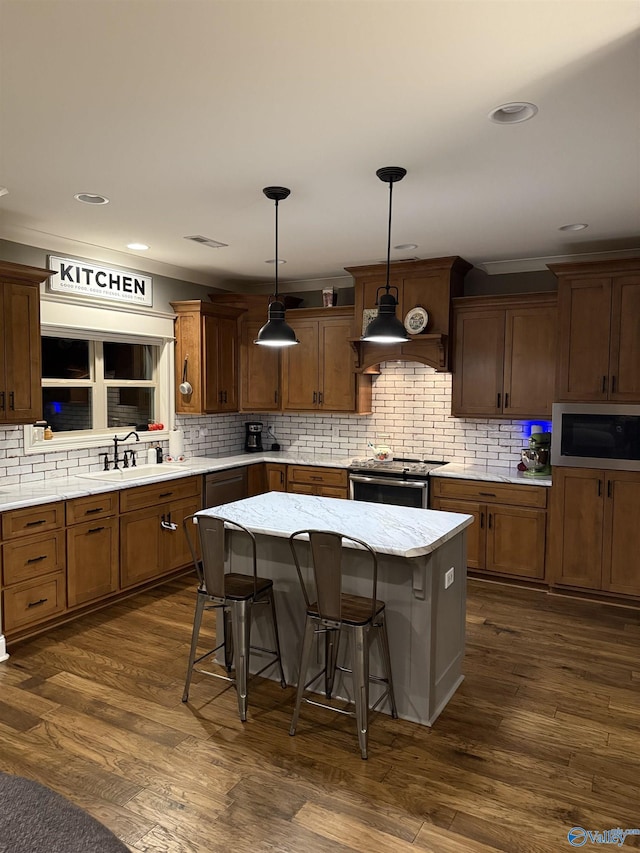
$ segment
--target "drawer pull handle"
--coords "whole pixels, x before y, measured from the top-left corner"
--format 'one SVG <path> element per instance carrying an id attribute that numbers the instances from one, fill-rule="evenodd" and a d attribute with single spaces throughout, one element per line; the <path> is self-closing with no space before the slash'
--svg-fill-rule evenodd
<path id="1" fill-rule="evenodd" d="M 479 493 L 481 496 L 496 497 L 495 493 L 479 492 Z"/>
<path id="2" fill-rule="evenodd" d="M 26 561 L 28 565 L 29 564 L 35 563 L 46 559 L 48 555 L 42 555 L 32 558 L 30 558 Z"/>
<path id="3" fill-rule="evenodd" d="M 31 602 L 27 605 L 28 608 L 32 608 L 43 604 L 47 602 L 49 598 L 43 598 L 37 601 Z"/>
<path id="4" fill-rule="evenodd" d="M 41 519 L 33 521 L 31 521 L 26 523 L 24 527 L 31 527 L 40 525 L 46 523 L 46 519 Z"/>
<path id="5" fill-rule="evenodd" d="M 322 481 L 323 478 L 321 476 L 317 476 L 311 475 L 310 478 L 311 480 L 318 481 Z"/>
<path id="6" fill-rule="evenodd" d="M 90 514 L 94 514 L 103 511 L 103 507 L 96 507 L 98 508 L 94 508 L 86 510 L 85 513 L 86 515 Z"/>
<path id="7" fill-rule="evenodd" d="M 158 496 L 161 498 L 167 497 L 172 495 L 174 493 L 171 491 L 163 493 L 162 493 Z"/>
<path id="8" fill-rule="evenodd" d="M 88 534 L 91 534 L 96 533 L 105 529 L 104 525 L 99 527 L 93 528 L 92 528 L 87 531 Z"/>

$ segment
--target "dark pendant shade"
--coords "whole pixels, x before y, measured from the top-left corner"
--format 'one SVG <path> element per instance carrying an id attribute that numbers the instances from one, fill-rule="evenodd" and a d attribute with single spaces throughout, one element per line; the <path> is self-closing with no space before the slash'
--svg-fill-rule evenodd
<path id="1" fill-rule="evenodd" d="M 274 301 L 269 304 L 268 311 L 268 321 L 259 331 L 258 335 L 254 343 L 274 347 L 282 347 L 291 346 L 299 343 L 294 331 L 285 321 L 285 309 L 283 303 L 279 301 Z"/>

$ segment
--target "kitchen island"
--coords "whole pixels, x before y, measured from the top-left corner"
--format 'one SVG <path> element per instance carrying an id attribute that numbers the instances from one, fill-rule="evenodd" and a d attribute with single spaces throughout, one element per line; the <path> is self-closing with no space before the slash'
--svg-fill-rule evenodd
<path id="1" fill-rule="evenodd" d="M 272 492 L 201 511 L 200 515 L 219 515 L 246 527 L 256 534 L 260 575 L 273 578 L 286 682 L 296 685 L 305 608 L 288 541 L 289 535 L 298 529 L 321 529 L 339 532 L 368 542 L 378 555 L 378 598 L 385 601 L 392 670 L 398 714 L 401 718 L 431 726 L 462 681 L 462 662 L 464 654 L 466 597 L 466 528 L 473 520 L 467 515 L 296 494 Z M 344 590 L 353 594 L 370 594 L 370 571 L 366 555 L 358 548 L 349 548 L 343 562 Z M 232 532 L 229 559 L 232 571 L 250 571 L 248 537 Z M 258 612 L 254 622 L 252 645 L 270 645 L 267 623 Z M 376 644 L 372 645 L 371 672 L 376 675 L 382 672 Z M 349 697 L 350 678 L 337 685 L 338 696 Z M 371 702 L 376 702 L 380 688 L 371 684 Z M 255 671 L 262 665 L 257 658 L 251 667 Z M 309 565 L 302 563 L 302 569 L 309 576 Z"/>

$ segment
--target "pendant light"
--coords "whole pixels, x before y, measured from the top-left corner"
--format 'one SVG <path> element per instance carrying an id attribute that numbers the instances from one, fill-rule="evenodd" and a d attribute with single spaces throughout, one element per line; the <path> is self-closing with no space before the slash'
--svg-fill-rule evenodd
<path id="1" fill-rule="evenodd" d="M 295 345 L 299 343 L 294 331 L 285 321 L 285 307 L 278 297 L 278 268 L 279 264 L 278 247 L 278 203 L 290 196 L 290 189 L 283 187 L 273 186 L 262 189 L 265 196 L 275 202 L 275 292 L 273 298 L 269 303 L 268 310 L 268 321 L 259 331 L 255 344 L 272 347 L 285 347 Z"/>
<path id="2" fill-rule="evenodd" d="M 399 167 L 384 167 L 377 170 L 376 175 L 381 181 L 389 183 L 389 208 L 386 285 L 378 288 L 376 295 L 376 303 L 378 307 L 378 314 L 368 325 L 361 340 L 369 342 L 388 344 L 410 341 L 403 323 L 396 316 L 398 288 L 389 284 L 390 278 L 391 222 L 393 184 L 401 180 L 406 174 L 406 169 Z M 390 290 L 395 290 L 396 296 L 394 297 Z M 380 296 L 380 290 L 385 292 Z"/>

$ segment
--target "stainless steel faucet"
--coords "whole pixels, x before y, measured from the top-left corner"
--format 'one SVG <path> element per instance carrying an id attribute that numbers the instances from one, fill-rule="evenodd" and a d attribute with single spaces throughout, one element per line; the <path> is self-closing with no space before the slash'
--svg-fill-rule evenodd
<path id="1" fill-rule="evenodd" d="M 114 457 L 113 461 L 114 465 L 114 469 L 119 469 L 118 444 L 126 442 L 133 435 L 138 443 L 140 441 L 138 433 L 132 430 L 125 437 L 120 439 L 116 436 L 114 436 Z"/>

